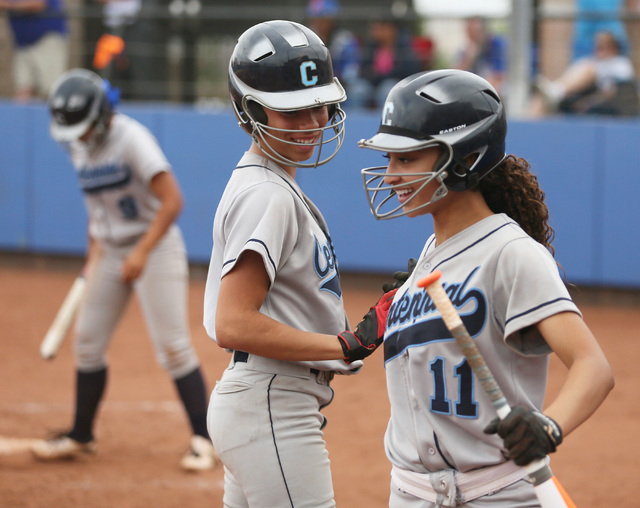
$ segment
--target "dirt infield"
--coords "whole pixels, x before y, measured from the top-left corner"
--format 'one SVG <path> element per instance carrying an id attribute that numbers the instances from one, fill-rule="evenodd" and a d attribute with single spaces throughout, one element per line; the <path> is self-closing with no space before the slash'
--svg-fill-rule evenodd
<path id="1" fill-rule="evenodd" d="M 27 452 L 0 453 L 0 507 L 41 508 L 58 506 L 66 508 L 222 507 L 222 469 L 192 475 L 180 471 L 178 462 L 187 445 L 190 434 L 172 383 L 156 363 L 138 305 L 134 300 L 116 334 L 110 352 L 109 383 L 96 430 L 99 447 L 98 455 L 73 462 L 46 464 L 34 461 Z M 640 445 L 637 435 L 640 423 L 640 404 L 636 390 L 640 385 L 640 299 L 635 293 L 594 293 L 577 291 L 576 298 L 590 327 L 599 339 L 613 367 L 617 385 L 597 414 L 569 437 L 552 458 L 552 468 L 580 508 L 627 507 L 637 505 L 640 493 L 636 476 Z M 68 427 L 72 416 L 74 373 L 73 358 L 69 339 L 55 360 L 45 361 L 39 357 L 39 344 L 81 265 L 75 259 L 52 261 L 41 258 L 0 256 L 0 324 L 2 336 L 0 359 L 0 436 L 27 439 L 45 436 L 48 430 Z M 332 464 L 337 506 L 353 508 L 381 508 L 388 505 L 389 466 L 381 444 L 389 411 L 381 354 L 372 356 L 359 376 L 336 378 L 332 383 L 337 395 L 325 412 L 329 421 L 325 434 Z M 193 267 L 190 291 L 190 317 L 194 344 L 198 352 L 210 388 L 228 363 L 228 356 L 207 337 L 202 326 L 203 267 Z M 380 277 L 346 274 L 342 278 L 350 321 L 356 323 L 379 293 Z M 553 359 L 549 392 L 551 397 L 564 376 L 564 368 Z"/>

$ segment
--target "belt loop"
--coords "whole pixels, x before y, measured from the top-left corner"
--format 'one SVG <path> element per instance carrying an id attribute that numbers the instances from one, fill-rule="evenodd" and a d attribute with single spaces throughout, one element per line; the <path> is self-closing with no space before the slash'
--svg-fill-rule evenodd
<path id="1" fill-rule="evenodd" d="M 235 363 L 246 363 L 248 360 L 249 355 L 248 353 L 243 351 L 235 350 L 233 354 L 233 359 Z"/>
<path id="2" fill-rule="evenodd" d="M 284 375 L 300 376 L 305 374 L 320 384 L 327 384 L 334 378 L 334 371 L 324 371 L 285 361 L 270 359 L 254 354 L 251 358 L 251 368 L 260 371 Z M 240 350 L 234 350 L 232 354 L 233 363 L 248 363 L 250 354 Z"/>

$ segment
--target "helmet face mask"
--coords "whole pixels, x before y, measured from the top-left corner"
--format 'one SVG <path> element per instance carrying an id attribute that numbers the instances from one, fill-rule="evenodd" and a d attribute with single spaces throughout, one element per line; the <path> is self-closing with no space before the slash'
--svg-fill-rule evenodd
<path id="1" fill-rule="evenodd" d="M 256 143 L 264 153 L 277 162 L 284 165 L 291 165 L 299 167 L 316 167 L 330 161 L 338 152 L 344 140 L 345 125 L 344 124 L 346 116 L 342 109 L 336 108 L 325 127 L 318 127 L 307 129 L 299 129 L 295 130 L 279 128 L 270 126 L 265 122 L 256 119 L 251 121 L 254 126 L 252 136 Z M 307 146 L 315 146 L 314 155 L 310 158 L 310 162 L 306 162 L 293 160 L 280 153 L 275 147 L 275 143 L 282 143 L 294 146 L 298 143 L 285 139 L 279 135 L 288 133 L 302 134 L 307 133 L 320 133 L 317 141 L 308 144 Z M 323 158 L 323 154 L 327 153 L 326 147 L 329 147 L 329 155 Z M 248 107 L 248 112 L 256 107 Z M 266 116 L 265 112 L 261 111 L 262 116 Z"/>
<path id="2" fill-rule="evenodd" d="M 233 107 L 240 126 L 249 134 L 264 153 L 278 163 L 300 167 L 315 167 L 326 163 L 338 153 L 344 138 L 346 113 L 337 105 L 346 99 L 346 94 L 342 86 L 334 75 L 329 51 L 319 37 L 307 27 L 290 21 L 277 20 L 258 24 L 241 35 L 232 55 L 229 66 L 229 91 Z M 273 150 L 273 139 L 283 141 L 276 133 L 281 132 L 306 132 L 297 130 L 275 129 L 267 125 L 267 117 L 264 108 L 280 112 L 288 112 L 325 106 L 329 107 L 329 121 L 327 125 L 306 131 L 320 132 L 320 139 L 316 144 L 317 152 L 310 162 L 293 161 Z"/>
<path id="3" fill-rule="evenodd" d="M 405 202 L 399 203 L 396 199 L 397 190 L 407 186 L 407 180 L 396 184 L 386 184 L 384 180 L 388 166 L 378 166 L 365 168 L 361 170 L 364 186 L 372 213 L 379 220 L 391 219 L 414 213 L 425 208 L 446 196 L 449 191 L 445 182 L 448 174 L 445 168 L 449 166 L 452 159 L 452 153 L 449 147 L 443 146 L 436 142 L 427 144 L 418 150 L 433 147 L 439 147 L 443 152 L 434 165 L 432 171 L 404 173 L 393 172 L 393 177 L 401 177 L 412 178 L 410 183 L 414 187 L 419 184 L 419 186 Z M 438 186 L 428 201 L 410 209 L 405 210 L 425 189 L 433 181 L 437 182 Z"/>
<path id="4" fill-rule="evenodd" d="M 53 86 L 48 101 L 51 118 L 50 133 L 54 140 L 64 144 L 81 143 L 89 148 L 93 148 L 102 142 L 106 133 L 108 124 L 113 112 L 109 84 L 96 74 L 85 69 L 74 69 L 63 74 Z"/>
<path id="5" fill-rule="evenodd" d="M 485 79 L 466 71 L 448 69 L 418 73 L 403 80 L 390 91 L 384 106 L 378 133 L 370 139 L 358 142 L 360 147 L 385 152 L 398 153 L 415 151 L 438 145 L 442 151 L 442 156 L 429 172 L 413 173 L 412 176 L 433 176 L 427 182 L 435 179 L 441 184 L 430 200 L 419 207 L 423 208 L 446 196 L 449 190 L 460 191 L 476 188 L 481 178 L 501 163 L 505 159 L 506 115 L 502 101 L 493 87 Z M 372 212 L 379 219 L 395 218 L 413 212 L 402 212 L 410 200 L 389 210 L 391 196 L 399 186 L 385 186 L 376 175 L 383 176 L 382 168 L 364 168 L 362 172 L 364 185 Z"/>

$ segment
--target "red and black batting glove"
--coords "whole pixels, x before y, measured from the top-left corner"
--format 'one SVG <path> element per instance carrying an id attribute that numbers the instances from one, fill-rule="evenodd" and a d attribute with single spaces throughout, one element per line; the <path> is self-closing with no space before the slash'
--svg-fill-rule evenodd
<path id="1" fill-rule="evenodd" d="M 537 459 L 542 459 L 550 453 L 555 451 L 562 441 L 562 431 L 559 425 L 551 418 L 538 411 L 525 409 L 521 407 L 515 407 L 502 421 L 498 418 L 491 421 L 483 431 L 487 434 L 497 434 L 503 439 L 505 448 L 509 451 L 510 458 L 519 466 L 524 466 Z"/>
<path id="2" fill-rule="evenodd" d="M 355 331 L 345 331 L 338 335 L 344 354 L 344 358 L 347 363 L 362 359 L 370 355 L 383 341 L 387 318 L 390 307 L 397 288 L 384 294 L 376 304 L 372 307 L 357 326 Z"/>

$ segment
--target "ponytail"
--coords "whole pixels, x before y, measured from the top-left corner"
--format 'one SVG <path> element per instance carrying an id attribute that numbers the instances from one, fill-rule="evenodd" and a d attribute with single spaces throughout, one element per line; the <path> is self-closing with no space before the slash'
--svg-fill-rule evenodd
<path id="1" fill-rule="evenodd" d="M 490 209 L 495 213 L 505 213 L 519 224 L 526 233 L 549 250 L 555 256 L 555 251 L 551 243 L 554 237 L 554 231 L 549 224 L 549 213 L 545 201 L 545 195 L 538 183 L 537 177 L 531 172 L 529 163 L 524 159 L 509 155 L 502 163 L 480 180 L 479 189 Z"/>

